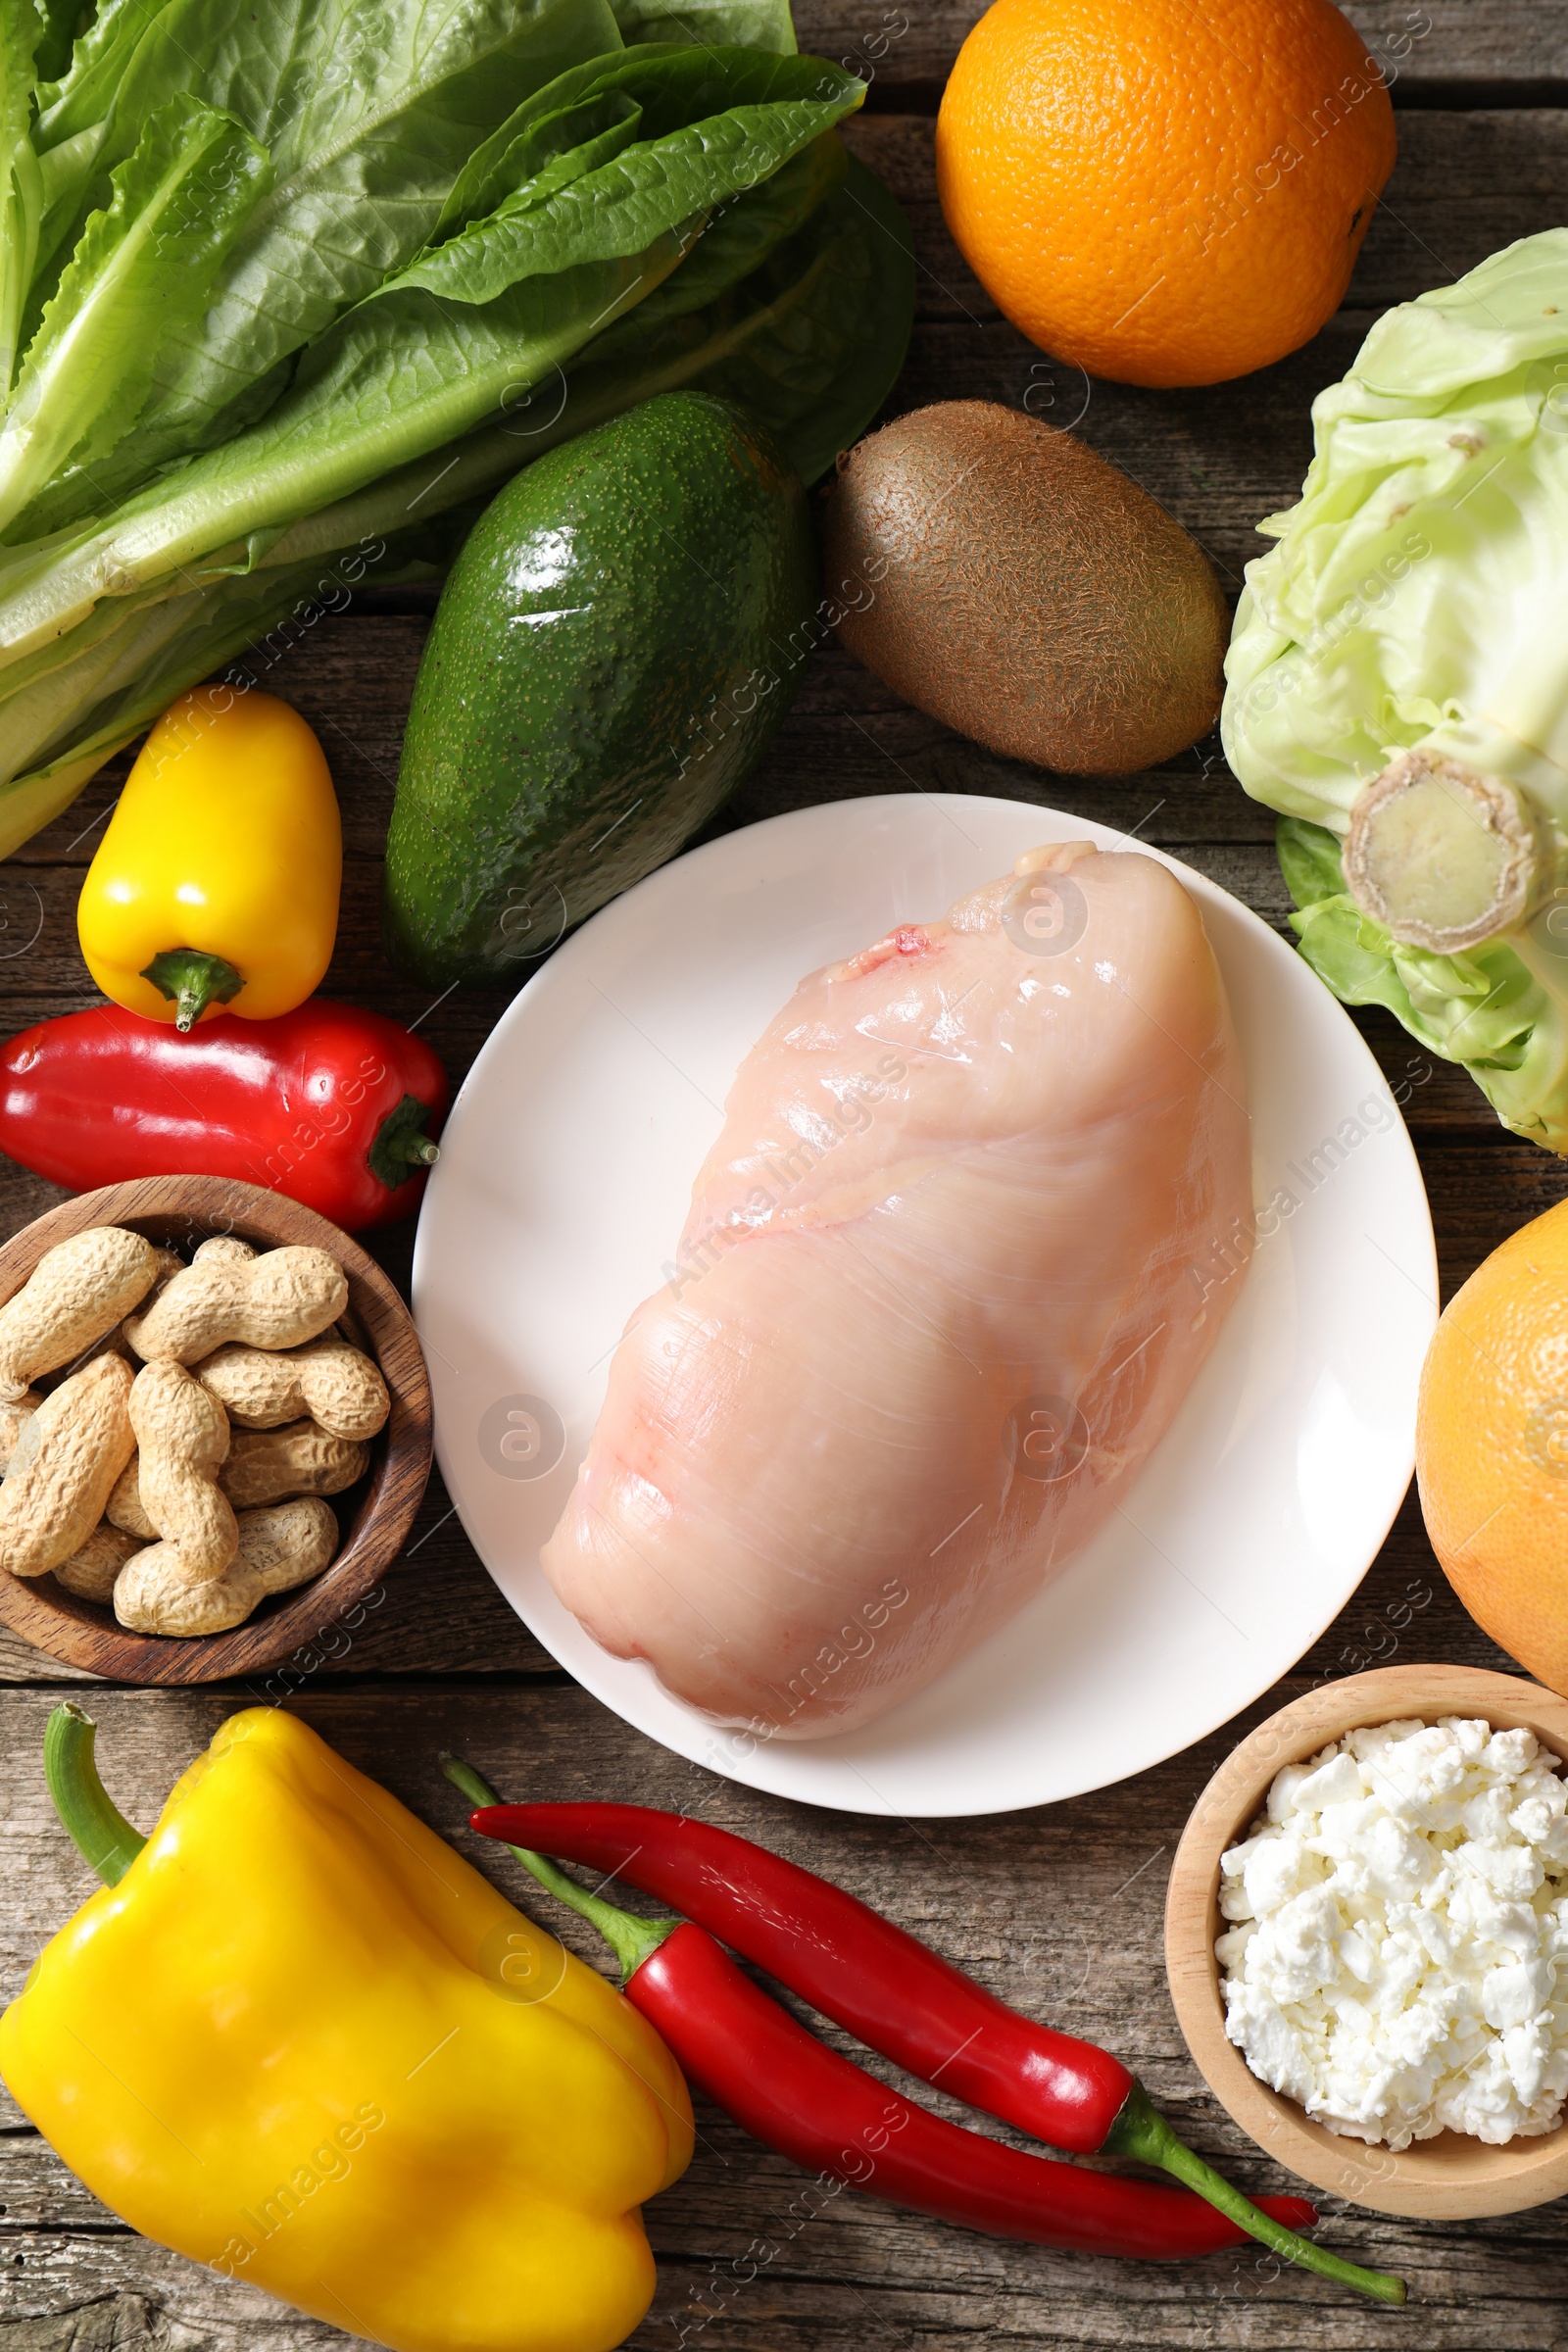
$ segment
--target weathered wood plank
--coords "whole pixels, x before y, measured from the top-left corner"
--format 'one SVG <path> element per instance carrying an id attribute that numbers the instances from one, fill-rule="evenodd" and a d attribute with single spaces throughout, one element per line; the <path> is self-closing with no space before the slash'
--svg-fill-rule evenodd
<path id="1" fill-rule="evenodd" d="M 1403 2314 L 1379 2314 L 1299 2274 L 1274 2279 L 1260 2257 L 1219 2257 L 1198 2269 L 1124 2266 L 1009 2248 L 1001 2277 L 938 2264 L 913 2232 L 883 2222 L 893 2248 L 884 2262 L 864 2258 L 884 2241 L 837 2204 L 805 2225 L 791 2207 L 792 2183 L 781 2180 L 742 2236 L 684 2255 L 666 2246 L 662 2209 L 648 2217 L 662 2271 L 654 2313 L 631 2341 L 637 2352 L 700 2343 L 707 2352 L 862 2352 L 867 2343 L 949 2352 L 993 2342 L 1058 2348 L 1143 2344 L 1157 2352 L 1288 2347 L 1298 2352 L 1384 2352 L 1396 2344 L 1428 2352 L 1474 2352 L 1481 2342 L 1512 2352 L 1556 2352 L 1562 2308 L 1551 2275 L 1552 2250 L 1484 2224 L 1458 2272 L 1428 2264 L 1423 2236 L 1410 2225 L 1393 2248 L 1369 2248 L 1346 2221 L 1332 2224 L 1332 2241 L 1352 2256 L 1391 2253 L 1401 2262 L 1418 2300 Z M 239 2342 L 270 2352 L 337 2352 L 349 2339 L 138 2239 L 67 2235 L 32 2236 L 0 2290 L 0 2340 L 15 2352 L 85 2352 L 80 2339 L 51 2331 L 36 2319 L 122 2297 L 116 2352 L 188 2352 Z"/>
<path id="2" fill-rule="evenodd" d="M 16 2251 L 18 2235 L 24 2230 L 51 2230 L 122 2231 L 126 2228 L 74 2176 L 68 2167 L 35 2132 L 19 2132 L 0 2140 L 0 2215 L 11 2250 Z"/>
<path id="3" fill-rule="evenodd" d="M 800 696 L 767 759 L 710 829 L 715 833 L 816 803 L 891 790 L 966 791 L 1035 802 L 1100 821 L 1185 858 L 1284 930 L 1290 905 L 1272 854 L 1274 814 L 1240 792 L 1211 738 L 1158 771 L 1115 779 L 1055 776 L 996 758 L 906 707 L 833 643 L 806 664 Z M 343 736 L 334 758 L 350 848 L 342 941 L 326 986 L 420 1026 L 461 1079 L 508 999 L 506 989 L 459 990 L 437 1004 L 429 991 L 404 980 L 382 957 L 375 932 L 378 858 L 391 803 L 390 765 L 412 686 L 425 624 L 412 618 L 331 622 L 293 655 L 281 683 L 324 736 L 332 714 L 350 712 L 363 675 L 358 733 Z M 25 945 L 0 979 L 8 1029 L 95 1001 L 74 941 L 74 902 L 89 845 L 69 846 L 112 802 L 119 778 L 106 772 L 68 815 L 28 845 L 28 858 L 0 869 L 0 918 Z M 1464 1128 L 1482 1140 L 1494 1132 L 1493 1115 L 1468 1079 L 1424 1055 L 1391 1019 L 1376 1012 L 1358 1017 L 1419 1132 Z M 52 1188 L 0 1160 L 0 1222 L 11 1232 L 59 1198 Z M 412 1232 L 396 1230 L 376 1242 L 377 1254 L 393 1273 L 405 1272 Z"/>
<path id="4" fill-rule="evenodd" d="M 1383 68 L 1397 100 L 1442 93 L 1453 85 L 1495 85 L 1473 92 L 1480 99 L 1568 76 L 1568 16 L 1559 0 L 1350 0 L 1346 10 Z M 868 0 L 847 11 L 838 0 L 798 0 L 794 12 L 802 48 L 838 59 L 882 86 L 890 101 L 902 90 L 933 109 L 957 50 L 989 0 L 924 0 L 923 6 L 905 8 L 899 0 Z"/>
<path id="5" fill-rule="evenodd" d="M 220 2278 L 129 2233 L 86 2233 L 54 2230 L 20 2233 L 0 2246 L 0 2340 L 13 2352 L 200 2352 L 240 2343 L 252 2352 L 338 2352 L 352 2340 L 280 2305 L 258 2289 Z"/>
<path id="6" fill-rule="evenodd" d="M 383 1780 L 514 1894 L 514 1867 L 462 1829 L 462 1804 L 435 1768 L 441 1745 L 463 1746 L 503 1788 L 564 1799 L 605 1790 L 684 1809 L 762 1838 L 808 1867 L 824 1868 L 960 1960 L 1005 1997 L 1113 2044 L 1137 2066 L 1181 2131 L 1254 2191 L 1284 2180 L 1214 2109 L 1183 2051 L 1156 1962 L 1165 1866 L 1196 1790 L 1242 1730 L 1311 1678 L 1306 1671 L 1198 1748 L 1125 1787 L 1059 1806 L 977 1823 L 909 1824 L 823 1814 L 741 1789 L 658 1749 L 574 1691 L 489 1692 L 426 1686 L 405 1690 L 394 1709 L 381 1690 L 304 1695 L 298 1710 L 355 1762 Z M 1286 2346 L 1550 2347 L 1559 2322 L 1554 2271 L 1568 2243 L 1568 2214 L 1559 2206 L 1495 2224 L 1423 2228 L 1335 2212 L 1326 2225 L 1334 2244 L 1410 2275 L 1420 2308 L 1401 2324 L 1243 2255 L 1178 2273 L 1058 2256 L 944 2229 L 845 2194 L 808 2221 L 797 2206 L 802 2178 L 705 2108 L 693 2171 L 648 2217 L 662 2268 L 659 2303 L 638 2344 L 668 2343 L 671 2324 L 716 2347 L 835 2347 L 851 2333 L 882 2343 L 1015 2334 L 1029 2343 L 1144 2341 L 1159 2349 L 1213 2342 Z M 223 2282 L 124 2236 L 35 2138 L 16 2132 L 0 2140 L 0 2315 L 130 2288 L 154 2296 L 181 2326 L 213 2327 L 250 2314 Z M 3 1828 L 11 1901 L 0 1929 L 0 1980 L 13 1992 L 38 1939 L 87 1892 L 89 1877 L 50 1816 L 36 1761 L 47 1698 L 16 1692 L 0 1708 L 0 1780 L 13 1797 Z M 94 1696 L 105 1775 L 132 1818 L 150 1824 L 167 1785 L 227 1709 L 222 1693 L 103 1691 Z M 1427 1581 L 1406 1579 L 1382 1601 L 1372 1586 L 1361 1598 L 1383 1655 L 1477 1649 L 1452 1602 Z M 290 2323 L 288 2343 L 324 2343 L 327 2332 Z M 576 1922 L 567 1938 L 592 1956 Z"/>
<path id="7" fill-rule="evenodd" d="M 646 2216 L 661 2272 L 657 2302 L 632 2343 L 642 2352 L 697 2341 L 741 2352 L 836 2352 L 840 2345 L 916 2341 L 931 2348 L 1002 2337 L 1033 2345 L 1146 2343 L 1161 2352 L 1207 2345 L 1332 2347 L 1367 2352 L 1412 2342 L 1426 2352 L 1474 2352 L 1477 2307 L 1486 2302 L 1488 2340 L 1516 2352 L 1544 2352 L 1556 2342 L 1561 2308 L 1551 2276 L 1559 2239 L 1542 2215 L 1443 2233 L 1404 2224 L 1375 2230 L 1346 2214 L 1325 2219 L 1324 2239 L 1353 2258 L 1397 2263 L 1411 2283 L 1413 2306 L 1404 2315 L 1376 2313 L 1298 2273 L 1281 2276 L 1262 2253 L 1220 2256 L 1197 2266 L 1136 2266 L 1006 2245 L 928 2225 L 847 2192 L 829 2201 L 705 2107 L 699 2155 L 687 2178 Z M 139 2238 L 74 2222 L 28 2230 L 0 2222 L 0 2313 L 19 2316 L 126 2291 L 145 2295 L 173 2327 L 271 2345 L 339 2347 L 347 2339 Z M 1155 2079 L 1151 2083 L 1181 2129 L 1243 2182 L 1248 2163 L 1208 2138 Z M 25 2198 L 27 2156 L 0 2160 L 0 2181 Z"/>

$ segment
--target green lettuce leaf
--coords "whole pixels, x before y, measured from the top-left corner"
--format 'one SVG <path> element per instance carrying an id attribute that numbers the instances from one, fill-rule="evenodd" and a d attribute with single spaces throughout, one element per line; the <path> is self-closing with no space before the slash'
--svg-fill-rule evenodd
<path id="1" fill-rule="evenodd" d="M 99 0 L 85 26 L 71 44 L 59 80 L 44 80 L 39 88 L 36 142 L 41 153 L 92 131 L 104 131 L 121 79 L 138 43 L 169 0 Z M 66 28 L 63 12 L 50 9 L 50 46 L 58 53 Z"/>
<path id="2" fill-rule="evenodd" d="M 73 627 L 1 672 L 0 840 L 13 847 L 67 804 L 99 763 L 168 701 L 205 675 L 273 610 L 274 572 L 296 575 L 383 538 L 396 549 L 424 528 L 423 557 L 532 457 L 657 392 L 696 382 L 766 412 L 800 471 L 817 472 L 865 426 L 892 386 L 908 333 L 913 281 L 887 268 L 886 237 L 907 239 L 897 205 L 880 183 L 830 135 L 717 212 L 686 262 L 627 317 L 626 329 L 650 319 L 646 336 L 612 327 L 542 383 L 536 406 L 524 395 L 507 404 L 507 420 L 458 439 L 294 521 L 256 553 L 251 568 L 189 587 L 187 572 L 166 570 L 128 596 L 103 598 Z M 46 555 L 34 550 L 0 557 L 0 597 Z M 239 636 L 222 635 L 234 613 Z"/>
<path id="3" fill-rule="evenodd" d="M 43 0 L 39 9 L 40 30 L 34 63 L 39 84 L 53 84 L 69 67 L 75 34 L 83 13 L 81 0 Z"/>
<path id="4" fill-rule="evenodd" d="M 633 316 L 645 327 L 634 354 L 630 320 L 584 353 L 571 374 L 575 398 L 591 399 L 594 379 L 636 368 L 646 396 L 686 383 L 736 402 L 755 414 L 775 436 L 804 481 L 812 484 L 867 429 L 888 397 L 904 366 L 913 316 L 914 266 L 910 234 L 901 208 L 883 181 L 856 158 L 850 158 L 842 186 L 751 274 L 699 311 L 686 310 L 703 248 Z"/>
<path id="5" fill-rule="evenodd" d="M 602 57 L 560 76 L 520 105 L 471 155 L 453 182 L 429 245 L 500 210 L 522 211 L 640 139 L 660 139 L 721 108 L 787 96 L 833 96 L 843 78 L 821 66 L 803 76 L 799 66 L 790 66 L 787 79 L 768 69 L 768 61 L 699 49 L 664 48 L 628 57 Z"/>
<path id="6" fill-rule="evenodd" d="M 640 299 L 681 260 L 681 241 L 669 233 L 641 255 L 538 278 L 461 318 L 418 288 L 353 315 L 310 355 L 291 392 L 261 424 L 181 466 L 123 505 L 109 520 L 10 551 L 0 568 L 0 669 L 84 619 L 102 599 L 137 591 L 182 569 L 200 576 L 251 568 L 277 534 L 298 517 L 343 497 L 502 411 L 506 398 L 569 360 L 598 324 Z"/>
<path id="7" fill-rule="evenodd" d="M 41 309 L 64 262 L 62 247 L 76 219 L 81 196 L 107 130 L 107 123 L 99 123 L 53 148 L 38 150 L 35 125 L 34 144 L 39 173 L 39 220 L 28 295 L 34 318 Z"/>
<path id="8" fill-rule="evenodd" d="M 490 492 L 542 450 L 664 388 L 699 382 L 756 409 L 809 478 L 860 430 L 892 386 L 909 330 L 913 271 L 902 216 L 876 178 L 849 161 L 831 127 L 863 98 L 859 81 L 820 61 L 799 60 L 775 0 L 746 0 L 661 18 L 621 8 L 634 45 L 625 47 L 603 0 L 380 0 L 390 20 L 362 60 L 363 0 L 259 0 L 244 22 L 210 0 L 105 0 L 36 125 L 38 252 L 74 207 L 77 226 L 35 268 L 24 313 L 37 328 L 0 441 L 0 844 L 24 840 L 165 703 L 247 644 L 265 668 L 270 630 L 318 568 L 384 542 L 401 576 L 433 576 Z M 214 373 L 212 397 L 175 418 L 170 396 L 192 365 Z M 358 206 L 374 189 L 391 193 L 369 267 Z M 299 283 L 278 293 L 290 236 Z M 539 85 L 553 40 L 564 65 Z"/>
<path id="9" fill-rule="evenodd" d="M 473 150 L 527 96 L 575 64 L 616 49 L 618 37 L 607 0 L 387 0 L 373 10 L 343 0 L 171 0 L 158 12 L 141 11 L 129 57 L 113 47 L 112 112 L 105 125 L 77 125 L 75 113 L 103 96 L 91 67 L 83 75 L 91 100 L 69 88 L 46 122 L 84 133 L 75 178 L 76 220 L 108 201 L 108 173 L 133 150 L 145 120 L 174 91 L 234 117 L 272 159 L 271 182 L 213 285 L 202 317 L 160 335 L 156 376 L 141 418 L 113 463 L 26 519 L 34 534 L 113 501 L 170 460 L 232 435 L 267 410 L 286 386 L 288 360 L 416 254 L 431 235 L 453 182 Z M 52 218 L 64 198 L 51 191 Z"/>
<path id="10" fill-rule="evenodd" d="M 33 0 L 0 0 L 0 402 L 8 391 L 14 373 L 24 313 L 34 270 L 43 207 L 42 180 L 30 133 L 35 74 L 34 53 L 44 26 Z"/>
<path id="11" fill-rule="evenodd" d="M 69 458 L 80 468 L 93 467 L 131 427 L 148 394 L 159 351 L 147 320 L 156 317 L 167 331 L 200 318 L 215 273 L 267 186 L 271 172 L 267 154 L 234 120 L 186 97 L 175 97 L 151 117 L 132 155 L 113 175 L 111 206 L 90 220 L 31 343 L 0 430 L 0 532 L 10 523 Z"/>
<path id="12" fill-rule="evenodd" d="M 878 210 L 906 238 L 898 205 L 880 181 L 829 135 L 719 214 L 685 263 L 626 317 L 625 329 L 612 327 L 540 386 L 507 403 L 509 420 L 465 437 L 293 524 L 267 552 L 264 563 L 294 561 L 400 527 L 409 517 L 484 500 L 533 458 L 658 393 L 688 386 L 718 391 L 768 416 L 771 428 L 803 478 L 813 479 L 859 435 L 891 390 L 902 363 L 912 306 L 912 267 L 899 310 L 896 279 L 865 222 Z M 863 298 L 872 284 L 879 288 L 883 307 Z"/>
<path id="13" fill-rule="evenodd" d="M 771 174 L 863 102 L 863 86 L 856 77 L 812 60 L 741 50 L 650 49 L 614 61 L 579 91 L 566 76 L 569 111 L 535 124 L 519 124 L 507 151 L 507 166 L 525 157 L 537 166 L 490 215 L 469 223 L 383 284 L 381 296 L 417 285 L 449 301 L 483 304 L 523 279 L 581 260 L 613 258 L 638 251 L 662 230 L 689 220 Z M 618 114 L 574 151 L 550 153 L 563 122 L 574 124 L 612 108 Z M 606 136 L 615 139 L 617 153 L 601 161 Z"/>
<path id="14" fill-rule="evenodd" d="M 805 325 L 815 281 L 816 247 L 790 242 L 805 222 L 831 209 L 822 200 L 856 171 L 837 136 L 827 133 L 759 188 L 748 190 L 718 213 L 685 262 L 628 316 L 643 318 L 658 308 L 647 336 L 606 360 L 616 330 L 598 337 L 565 368 L 554 369 L 540 385 L 516 391 L 506 403 L 508 419 L 464 437 L 294 523 L 265 552 L 263 564 L 303 560 L 458 506 L 481 503 L 532 459 L 655 394 L 695 381 L 704 366 L 743 345 L 718 306 L 752 273 L 757 278 L 753 292 L 740 297 L 734 313 L 757 334 L 779 305 L 779 280 L 793 278 Z M 707 313 L 690 338 L 667 345 L 660 328 L 696 308 Z M 895 373 L 902 337 L 881 355 L 886 389 Z M 795 257 L 764 279 L 761 271 L 778 248 Z"/>
<path id="15" fill-rule="evenodd" d="M 759 186 L 749 187 L 710 212 L 679 271 L 663 282 L 641 308 L 645 335 L 655 337 L 668 320 L 710 305 L 749 276 L 787 239 L 793 236 L 828 198 L 841 189 L 851 169 L 850 155 L 835 131 L 821 134 Z M 594 339 L 572 367 L 573 382 L 589 366 L 614 365 L 635 369 L 643 344 L 616 325 Z"/>
<path id="16" fill-rule="evenodd" d="M 416 283 L 399 287 L 350 313 L 305 355 L 289 393 L 252 429 L 184 464 L 125 503 L 108 522 L 11 550 L 0 566 L 0 667 L 78 623 L 103 595 L 134 592 L 178 567 L 249 568 L 271 537 L 304 514 L 353 494 L 372 479 L 477 426 L 567 363 L 599 331 L 652 291 L 681 261 L 697 234 L 690 214 L 739 196 L 755 176 L 760 127 L 744 143 L 710 138 L 700 171 L 686 158 L 651 178 L 635 177 L 634 232 L 646 242 L 626 251 L 631 228 L 604 234 L 594 216 L 575 212 L 576 248 L 596 257 L 522 279 L 489 301 L 456 304 Z M 785 141 L 807 145 L 821 113 L 844 112 L 864 94 L 851 76 L 836 101 L 813 102 L 809 121 L 792 97 L 774 104 Z M 463 232 L 475 281 L 487 282 L 482 234 Z M 571 203 L 568 187 L 538 209 L 541 238 L 553 234 L 555 209 Z M 726 52 L 742 87 L 759 62 L 753 52 Z M 799 70 L 805 61 L 763 59 L 766 71 Z M 558 232 L 554 252 L 565 263 L 574 243 Z M 618 169 L 630 170 L 643 149 L 628 149 Z M 503 244 L 509 267 L 518 250 L 508 235 Z"/>
<path id="17" fill-rule="evenodd" d="M 0 786 L 0 857 L 6 856 L 66 808 L 108 758 L 137 736 L 181 692 L 235 661 L 244 683 L 267 686 L 273 666 L 324 616 L 347 608 L 362 580 L 383 587 L 440 576 L 472 515 L 466 514 L 433 529 L 405 531 L 395 537 L 218 580 L 150 602 L 129 601 L 102 611 L 109 625 L 71 640 L 74 650 L 7 701 L 8 754 L 24 743 L 24 772 Z"/>
<path id="18" fill-rule="evenodd" d="M 803 480 L 811 483 L 863 432 L 889 395 L 903 365 L 913 314 L 913 262 L 907 226 L 891 191 L 830 134 L 716 214 L 681 266 L 620 322 L 595 337 L 565 369 L 508 400 L 510 421 L 464 443 L 461 479 L 472 495 L 488 493 L 533 457 L 662 392 L 692 386 L 733 400 L 763 419 Z M 458 458 L 444 451 L 406 474 L 412 495 L 422 493 Z M 384 527 L 383 485 L 376 485 L 354 510 Z"/>
<path id="19" fill-rule="evenodd" d="M 545 110 L 523 108 L 474 153 L 452 186 L 426 252 L 506 205 L 526 184 L 533 185 L 536 202 L 616 156 L 642 135 L 642 109 L 626 94 L 590 85 L 585 94 L 564 96 Z M 581 78 L 572 74 L 551 88 L 570 90 Z"/>
<path id="20" fill-rule="evenodd" d="M 35 266 L 40 274 L 34 314 L 52 286 L 51 264 L 56 269 L 80 223 L 87 190 L 110 133 L 118 87 L 133 54 L 160 11 L 172 0 L 100 0 L 73 44 L 66 39 L 68 27 L 61 0 L 51 0 L 48 30 L 40 46 L 39 73 L 44 75 L 43 49 L 48 49 L 61 77 L 39 83 L 33 140 L 41 165 L 43 200 Z"/>
<path id="21" fill-rule="evenodd" d="M 611 0 L 624 44 L 680 42 L 696 46 L 750 46 L 784 55 L 796 55 L 798 45 L 788 0 Z"/>

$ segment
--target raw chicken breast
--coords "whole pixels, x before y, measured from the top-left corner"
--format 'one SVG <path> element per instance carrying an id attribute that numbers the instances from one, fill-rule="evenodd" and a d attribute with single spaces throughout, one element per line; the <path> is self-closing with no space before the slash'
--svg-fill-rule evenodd
<path id="1" fill-rule="evenodd" d="M 1196 906 L 1176 879 L 1152 858 L 1075 843 L 1035 852 L 928 928 L 912 924 L 805 981 L 738 1071 L 720 1137 L 700 1176 L 672 1280 L 635 1313 L 618 1347 L 588 1456 L 543 1559 L 557 1593 L 607 1649 L 649 1661 L 667 1690 L 716 1718 L 769 1737 L 810 1738 L 862 1723 L 929 1683 L 1041 1590 L 1114 1511 L 1174 1416 L 1239 1290 L 1252 1237 L 1245 1083 L 1222 983 Z"/>

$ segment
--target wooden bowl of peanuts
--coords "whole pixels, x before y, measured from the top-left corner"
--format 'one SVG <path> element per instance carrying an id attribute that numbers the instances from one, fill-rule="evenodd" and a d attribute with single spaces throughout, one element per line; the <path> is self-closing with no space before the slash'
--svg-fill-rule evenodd
<path id="1" fill-rule="evenodd" d="M 432 1406 L 423 1356 L 409 1312 L 387 1276 L 352 1239 L 313 1211 L 272 1190 L 213 1178 L 174 1176 L 116 1185 L 62 1202 L 0 1248 L 0 1619 L 38 1648 L 96 1675 L 137 1684 L 193 1684 L 258 1673 L 351 1622 L 404 1545 L 429 1477 Z"/>

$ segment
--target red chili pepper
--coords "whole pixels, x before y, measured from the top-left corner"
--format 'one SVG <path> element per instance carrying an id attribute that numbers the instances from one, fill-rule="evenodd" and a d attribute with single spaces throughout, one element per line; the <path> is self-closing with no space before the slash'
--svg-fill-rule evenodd
<path id="1" fill-rule="evenodd" d="M 202 1174 L 237 1179 L 283 1192 L 349 1231 L 386 1224 L 413 1213 L 438 1149 L 430 1136 L 451 1099 L 445 1070 L 433 1050 L 383 1015 L 315 997 L 288 1013 L 265 1021 L 216 1016 L 186 1035 L 109 1004 L 39 1024 L 13 1037 L 0 1052 L 0 1149 L 22 1165 L 73 1191 L 156 1175 Z"/>
<path id="2" fill-rule="evenodd" d="M 805 2168 L 912 2210 L 992 2234 L 1056 2248 L 1152 2260 L 1196 2257 L 1247 2242 L 1237 2225 L 1188 2190 L 1082 2168 L 1021 2151 L 955 2125 L 910 2102 L 816 2039 L 748 1979 L 702 1928 L 689 1924 L 636 1921 L 636 1928 L 660 1930 L 662 1937 L 625 1979 L 626 1995 L 659 2031 L 692 2083 L 755 2136 Z M 1318 2215 L 1306 2199 L 1281 2196 L 1263 2204 L 1283 2226 L 1311 2227 Z"/>
<path id="3" fill-rule="evenodd" d="M 511 1842 L 510 1823 L 557 1808 L 501 1807 L 472 1769 L 446 1757 L 446 1774 L 471 1799 L 483 1799 L 469 1826 L 504 1841 L 537 1881 L 597 1926 L 618 1955 L 626 1994 L 660 2030 L 691 2081 L 753 2134 L 799 2163 L 915 2210 L 996 2234 L 1062 2248 L 1163 2259 L 1217 2250 L 1246 2233 L 1269 2245 L 1284 2258 L 1391 2304 L 1405 2299 L 1401 2280 L 1344 2262 L 1292 2230 L 1301 2201 L 1284 2198 L 1253 2205 L 1191 2152 L 1154 2117 L 1200 2198 L 1151 2182 L 1094 2172 L 1009 2148 L 954 2125 L 900 2096 L 817 2040 L 748 1980 L 702 1927 L 675 1919 L 640 1920 L 587 1893 L 535 1850 Z"/>
<path id="4" fill-rule="evenodd" d="M 919 2078 L 1062 2150 L 1142 2154 L 1115 2144 L 1116 2130 L 1139 2086 L 1120 2060 L 1096 2045 L 1039 2024 L 1004 2004 L 911 1936 L 838 1886 L 736 1835 L 683 1817 L 640 1806 L 579 1803 L 507 1806 L 473 1823 L 486 1834 L 615 1876 L 682 1912 L 846 2029 Z"/>

